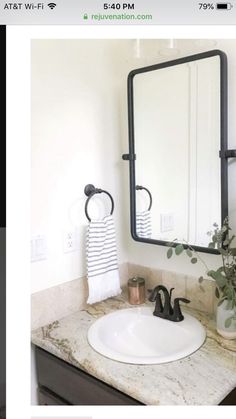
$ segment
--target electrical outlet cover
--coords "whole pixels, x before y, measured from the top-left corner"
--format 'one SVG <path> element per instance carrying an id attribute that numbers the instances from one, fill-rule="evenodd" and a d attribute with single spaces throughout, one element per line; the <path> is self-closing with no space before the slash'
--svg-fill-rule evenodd
<path id="1" fill-rule="evenodd" d="M 64 253 L 74 252 L 74 251 L 78 250 L 78 240 L 76 232 L 76 230 L 72 230 L 70 231 L 65 231 L 63 234 L 63 243 Z"/>

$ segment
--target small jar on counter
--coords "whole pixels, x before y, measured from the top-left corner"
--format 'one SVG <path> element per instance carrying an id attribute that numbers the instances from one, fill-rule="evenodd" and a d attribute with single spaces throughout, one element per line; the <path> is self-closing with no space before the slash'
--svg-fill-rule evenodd
<path id="1" fill-rule="evenodd" d="M 145 301 L 145 279 L 140 277 L 133 277 L 135 278 L 130 278 L 128 281 L 128 300 L 131 305 L 136 305 L 143 304 Z"/>

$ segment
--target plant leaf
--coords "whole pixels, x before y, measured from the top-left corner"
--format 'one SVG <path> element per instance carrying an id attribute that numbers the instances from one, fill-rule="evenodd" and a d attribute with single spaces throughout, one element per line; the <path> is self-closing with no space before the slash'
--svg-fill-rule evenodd
<path id="1" fill-rule="evenodd" d="M 186 250 L 186 255 L 187 253 L 188 257 L 192 258 L 192 252 L 188 247 Z"/>
<path id="2" fill-rule="evenodd" d="M 175 253 L 176 255 L 180 255 L 184 250 L 184 248 L 182 244 L 178 244 L 175 249 Z"/>
<path id="3" fill-rule="evenodd" d="M 216 271 L 212 270 L 211 270 L 207 272 L 207 275 L 214 279 L 216 279 Z"/>
<path id="4" fill-rule="evenodd" d="M 215 290 L 215 295 L 218 300 L 220 297 L 219 289 L 216 287 Z"/>
<path id="5" fill-rule="evenodd" d="M 173 253 L 173 249 L 171 248 L 169 248 L 167 252 L 167 258 L 170 259 L 172 257 Z"/>
<path id="6" fill-rule="evenodd" d="M 219 287 L 219 288 L 223 288 L 226 284 L 227 281 L 225 277 L 221 276 L 218 276 L 215 280 L 217 284 Z"/>
<path id="7" fill-rule="evenodd" d="M 207 274 L 215 280 L 218 286 L 219 287 L 221 288 L 225 286 L 227 282 L 227 280 L 225 276 L 223 276 L 220 270 L 215 271 L 213 270 L 209 270 Z"/>

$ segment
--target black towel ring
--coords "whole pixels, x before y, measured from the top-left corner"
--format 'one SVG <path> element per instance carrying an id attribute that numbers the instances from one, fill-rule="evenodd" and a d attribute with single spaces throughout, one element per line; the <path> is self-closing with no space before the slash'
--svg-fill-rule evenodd
<path id="1" fill-rule="evenodd" d="M 110 215 L 112 215 L 114 210 L 114 201 L 110 193 L 102 189 L 96 188 L 95 187 L 95 186 L 91 184 L 87 184 L 84 189 L 84 192 L 87 197 L 88 195 L 88 197 L 85 204 L 85 214 L 90 223 L 91 221 L 91 219 L 88 214 L 88 205 L 90 200 L 95 194 L 100 193 L 104 193 L 108 195 L 111 201 L 111 210 Z"/>
<path id="2" fill-rule="evenodd" d="M 138 190 L 145 190 L 148 194 L 150 199 L 150 203 L 148 209 L 149 210 L 151 209 L 152 205 L 152 196 L 150 191 L 145 187 L 138 185 L 136 185 L 135 189 Z"/>

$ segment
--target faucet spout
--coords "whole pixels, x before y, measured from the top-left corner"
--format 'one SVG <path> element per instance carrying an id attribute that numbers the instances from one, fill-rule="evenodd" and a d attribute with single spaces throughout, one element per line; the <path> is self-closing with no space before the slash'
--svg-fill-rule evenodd
<path id="1" fill-rule="evenodd" d="M 155 311 L 159 313 L 163 312 L 163 306 L 160 293 L 159 292 L 159 287 L 161 286 L 156 286 L 152 291 L 149 297 L 149 301 L 154 302 L 156 301 L 155 307 Z"/>
<path id="2" fill-rule="evenodd" d="M 166 287 L 162 285 L 157 285 L 152 291 L 149 298 L 149 301 L 156 302 L 155 307 L 153 314 L 155 316 L 170 320 L 176 322 L 183 321 L 184 317 L 181 311 L 180 302 L 190 303 L 190 300 L 183 298 L 175 298 L 174 301 L 173 308 L 171 302 L 172 292 L 175 288 L 171 288 L 169 292 Z M 161 292 L 163 293 L 164 301 L 164 305 L 162 300 Z"/>
<path id="3" fill-rule="evenodd" d="M 166 287 L 162 285 L 157 285 L 153 290 L 148 300 L 153 302 L 156 301 L 155 309 L 153 315 L 161 317 L 166 318 L 172 314 L 173 310 L 171 306 L 171 292 L 170 295 Z M 162 302 L 160 291 L 164 292 L 163 293 L 164 299 L 164 305 Z"/>

